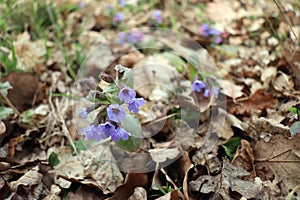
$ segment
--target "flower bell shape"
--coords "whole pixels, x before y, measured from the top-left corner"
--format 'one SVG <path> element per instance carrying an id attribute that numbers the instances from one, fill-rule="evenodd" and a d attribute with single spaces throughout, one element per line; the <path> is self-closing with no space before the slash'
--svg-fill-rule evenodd
<path id="1" fill-rule="evenodd" d="M 126 117 L 126 113 L 125 111 L 120 105 L 116 104 L 111 104 L 111 105 L 107 107 L 107 111 L 108 117 L 110 120 L 115 122 L 118 123 L 122 122 Z"/>

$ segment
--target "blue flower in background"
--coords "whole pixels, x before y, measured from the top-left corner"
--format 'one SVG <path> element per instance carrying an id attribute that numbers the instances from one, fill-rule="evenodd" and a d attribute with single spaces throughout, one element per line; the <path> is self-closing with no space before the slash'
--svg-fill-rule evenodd
<path id="1" fill-rule="evenodd" d="M 209 24 L 205 23 L 201 25 L 199 29 L 200 34 L 205 37 L 208 37 L 210 34 L 210 28 Z"/>
<path id="2" fill-rule="evenodd" d="M 81 108 L 76 111 L 76 112 L 79 116 L 85 120 L 87 120 L 88 115 L 87 108 Z"/>
<path id="3" fill-rule="evenodd" d="M 141 106 L 145 104 L 145 100 L 142 98 L 134 98 L 129 102 L 128 107 L 129 111 L 133 112 L 134 113 L 138 113 L 139 111 L 139 106 Z"/>
<path id="4" fill-rule="evenodd" d="M 87 127 L 81 129 L 80 132 L 84 132 L 87 139 L 89 140 L 96 139 L 94 140 L 99 141 L 100 139 L 104 139 L 108 137 L 105 135 L 100 135 L 99 132 L 98 127 L 94 125 L 91 125 Z"/>
<path id="5" fill-rule="evenodd" d="M 214 88 L 214 95 L 217 96 L 218 96 L 220 92 L 220 88 L 219 87 L 215 87 L 217 88 Z"/>
<path id="6" fill-rule="evenodd" d="M 218 36 L 215 36 L 214 41 L 216 44 L 220 44 L 222 41 L 222 39 L 220 35 L 216 35 Z"/>
<path id="7" fill-rule="evenodd" d="M 139 29 L 135 29 L 135 30 L 131 32 L 131 36 L 132 34 L 136 39 L 138 42 L 143 40 L 144 37 L 144 33 Z"/>
<path id="8" fill-rule="evenodd" d="M 214 28 L 213 28 L 209 30 L 209 34 L 212 35 L 218 36 L 216 35 L 221 35 L 221 32 L 218 30 Z"/>
<path id="9" fill-rule="evenodd" d="M 122 22 L 123 17 L 123 13 L 117 13 L 113 18 L 113 22 L 116 23 L 120 22 L 121 20 Z"/>
<path id="10" fill-rule="evenodd" d="M 120 34 L 119 32 L 117 39 L 117 43 L 121 45 L 124 44 L 124 41 L 126 37 L 127 36 L 125 32 L 121 32 Z"/>
<path id="11" fill-rule="evenodd" d="M 161 17 L 162 13 L 161 10 L 154 10 L 153 14 L 152 15 L 152 19 L 154 20 L 159 24 L 163 23 L 162 22 L 162 15 Z"/>
<path id="12" fill-rule="evenodd" d="M 132 89 L 126 86 L 119 92 L 119 97 L 122 102 L 129 103 L 134 97 L 135 99 L 136 94 L 135 90 Z"/>
<path id="13" fill-rule="evenodd" d="M 117 127 L 116 129 L 118 137 L 124 140 L 128 140 L 128 139 L 131 134 L 126 131 L 120 127 Z"/>
<path id="14" fill-rule="evenodd" d="M 212 94 L 211 93 L 209 89 L 205 89 L 204 93 L 203 94 L 204 97 L 208 97 Z"/>
<path id="15" fill-rule="evenodd" d="M 202 92 L 200 91 L 207 86 L 205 84 L 203 81 L 199 80 L 195 80 L 192 85 L 192 91 Z"/>
<path id="16" fill-rule="evenodd" d="M 124 0 L 119 0 L 119 3 L 121 7 L 125 7 L 126 5 L 126 1 Z"/>
<path id="17" fill-rule="evenodd" d="M 126 117 L 126 113 L 125 111 L 120 105 L 116 104 L 111 104 L 109 107 L 108 105 L 107 112 L 109 119 L 115 122 L 119 123 L 125 119 Z"/>

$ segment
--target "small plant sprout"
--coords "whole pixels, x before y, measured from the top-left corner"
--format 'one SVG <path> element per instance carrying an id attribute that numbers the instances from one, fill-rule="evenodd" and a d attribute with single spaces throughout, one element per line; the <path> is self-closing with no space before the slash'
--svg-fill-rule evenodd
<path id="1" fill-rule="evenodd" d="M 131 70 L 118 64 L 115 68 L 116 72 L 116 79 L 107 74 L 100 74 L 101 81 L 105 81 L 107 86 L 106 88 L 94 87 L 89 93 L 87 99 L 93 104 L 89 106 L 80 108 L 75 112 L 83 119 L 87 122 L 92 113 L 92 112 L 96 112 L 96 117 L 90 125 L 81 129 L 80 132 L 82 132 L 87 140 L 93 140 L 98 141 L 110 139 L 114 142 L 122 149 L 134 151 L 138 146 L 132 147 L 129 145 L 137 144 L 137 138 L 140 139 L 141 130 L 141 126 L 139 122 L 131 113 L 139 113 L 139 107 L 145 105 L 145 100 L 141 97 L 136 98 L 136 91 L 132 88 L 133 82 Z M 119 80 L 119 75 L 123 76 Z M 82 81 L 86 82 L 87 78 Z"/>

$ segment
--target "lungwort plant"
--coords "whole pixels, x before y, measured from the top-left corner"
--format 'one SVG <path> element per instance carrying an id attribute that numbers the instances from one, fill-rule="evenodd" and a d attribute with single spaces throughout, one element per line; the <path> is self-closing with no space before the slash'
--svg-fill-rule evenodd
<path id="1" fill-rule="evenodd" d="M 133 88 L 133 79 L 131 69 L 129 69 L 120 65 L 115 65 L 116 79 L 107 74 L 101 74 L 99 78 L 108 83 L 106 88 L 100 88 L 98 85 L 94 90 L 90 91 L 87 98 L 92 104 L 89 106 L 78 109 L 77 112 L 85 121 L 89 117 L 96 116 L 92 123 L 88 126 L 83 128 L 80 130 L 88 140 L 101 141 L 105 140 L 114 142 L 118 146 L 123 149 L 129 151 L 135 151 L 139 146 L 141 135 L 141 126 L 139 121 L 134 117 L 134 113 L 139 113 L 139 107 L 145 104 L 145 100 L 142 98 L 137 98 L 135 90 Z M 85 82 L 89 80 L 87 79 L 82 81 Z M 122 79 L 118 77 L 122 75 Z"/>

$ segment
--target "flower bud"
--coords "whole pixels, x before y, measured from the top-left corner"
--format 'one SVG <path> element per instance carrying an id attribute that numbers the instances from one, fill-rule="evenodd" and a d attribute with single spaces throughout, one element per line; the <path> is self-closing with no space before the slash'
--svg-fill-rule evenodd
<path id="1" fill-rule="evenodd" d="M 108 83 L 114 83 L 114 78 L 110 75 L 103 73 L 101 74 L 100 75 L 100 79 Z"/>

